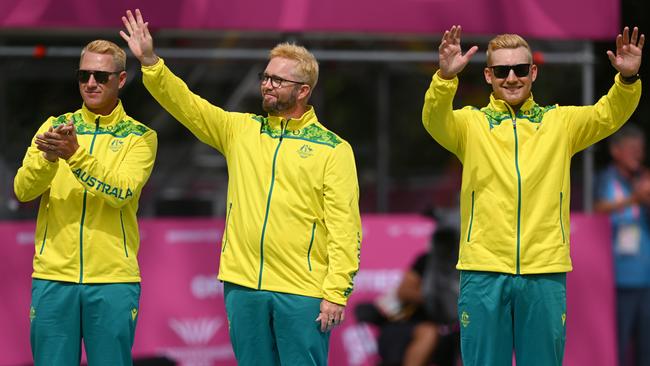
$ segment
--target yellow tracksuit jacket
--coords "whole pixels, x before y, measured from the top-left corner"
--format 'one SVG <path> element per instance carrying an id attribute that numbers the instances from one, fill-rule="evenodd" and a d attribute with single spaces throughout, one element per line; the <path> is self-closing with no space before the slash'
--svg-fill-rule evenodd
<path id="1" fill-rule="evenodd" d="M 641 81 L 628 85 L 622 83 L 618 75 L 608 93 L 593 106 L 540 106 L 530 97 L 516 114 L 506 103 L 491 96 L 489 105 L 479 110 L 471 107 L 453 111 L 452 103 L 458 84 L 458 79 L 444 80 L 435 73 L 425 97 L 422 117 L 425 128 L 437 142 L 457 156 L 463 165 L 461 196 L 461 236 L 458 269 L 520 274 L 569 272 L 572 268 L 569 252 L 570 215 L 570 162 L 573 155 L 616 131 L 634 112 L 641 96 Z"/>
<path id="2" fill-rule="evenodd" d="M 157 150 L 157 136 L 153 130 L 127 116 L 120 102 L 109 116 L 95 115 L 84 106 L 75 112 L 49 118 L 36 132 L 40 134 L 72 119 L 76 128 L 79 148 L 67 161 L 60 159 L 55 163 L 45 159 L 34 143 L 28 148 L 21 167 L 18 171 L 14 181 L 15 196 L 23 203 L 41 197 L 35 235 L 35 253 L 33 263 L 33 278 L 80 283 L 111 283 L 140 282 L 140 274 L 137 257 L 140 242 L 136 215 L 140 193 L 152 170 Z"/>
<path id="3" fill-rule="evenodd" d="M 286 120 L 272 116 L 265 117 L 246 113 L 227 112 L 192 93 L 181 79 L 177 78 L 160 60 L 157 64 L 142 68 L 144 84 L 155 99 L 171 114 L 203 142 L 217 149 L 226 158 L 229 174 L 225 231 L 223 236 L 218 279 L 254 289 L 267 290 L 327 299 L 331 302 L 345 305 L 353 287 L 353 278 L 358 269 L 361 238 L 361 227 L 358 203 L 358 184 L 353 152 L 349 144 L 320 124 L 312 107 L 299 119 Z"/>

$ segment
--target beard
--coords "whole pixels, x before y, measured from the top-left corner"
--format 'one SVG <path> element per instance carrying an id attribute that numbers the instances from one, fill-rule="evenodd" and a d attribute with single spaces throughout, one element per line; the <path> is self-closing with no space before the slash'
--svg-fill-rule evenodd
<path id="1" fill-rule="evenodd" d="M 277 97 L 271 102 L 267 102 L 265 98 L 262 99 L 262 107 L 265 112 L 272 114 L 277 114 L 284 111 L 292 109 L 296 106 L 297 102 L 297 98 L 298 90 L 294 89 L 288 97 L 284 98 L 278 95 L 274 96 Z"/>

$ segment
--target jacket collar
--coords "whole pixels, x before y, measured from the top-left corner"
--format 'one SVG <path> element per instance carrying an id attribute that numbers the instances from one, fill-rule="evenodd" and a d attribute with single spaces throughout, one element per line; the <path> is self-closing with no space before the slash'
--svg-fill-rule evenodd
<path id="1" fill-rule="evenodd" d="M 317 120 L 313 106 L 309 105 L 305 113 L 298 119 L 289 119 L 287 125 L 287 119 L 283 117 L 277 116 L 273 116 L 269 115 L 268 120 L 269 126 L 273 129 L 282 129 L 284 126 L 284 129 L 289 131 L 298 130 L 303 128 L 310 124 L 315 123 Z"/>
<path id="2" fill-rule="evenodd" d="M 100 126 L 114 125 L 121 121 L 125 119 L 126 115 L 122 105 L 121 100 L 118 100 L 118 104 L 109 115 L 102 115 L 96 114 L 88 109 L 84 103 L 81 109 L 81 113 L 83 118 L 86 123 L 94 124 L 98 117 L 99 117 Z"/>
<path id="3" fill-rule="evenodd" d="M 492 109 L 496 111 L 501 112 L 510 113 L 512 108 L 504 101 L 500 99 L 495 99 L 493 92 L 490 96 L 490 102 L 488 108 Z M 532 109 L 536 106 L 532 92 L 529 97 L 523 104 L 519 110 L 518 114 L 522 114 L 522 112 L 530 111 Z"/>

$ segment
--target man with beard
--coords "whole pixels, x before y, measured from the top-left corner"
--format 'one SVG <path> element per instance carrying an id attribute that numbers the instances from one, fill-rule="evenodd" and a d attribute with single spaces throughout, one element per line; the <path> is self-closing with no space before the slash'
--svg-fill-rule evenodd
<path id="1" fill-rule="evenodd" d="M 268 64 L 260 76 L 260 88 L 267 116 L 224 111 L 191 92 L 185 83 L 171 72 L 154 52 L 152 38 L 139 10 L 129 12 L 122 18 L 126 31 L 119 32 L 142 65 L 143 82 L 154 98 L 171 114 L 203 142 L 215 148 L 225 156 L 228 165 L 229 185 L 227 200 L 226 226 L 223 237 L 218 278 L 224 282 L 224 294 L 232 345 L 239 365 L 326 365 L 330 330 L 344 320 L 344 309 L 353 287 L 353 279 L 358 269 L 361 238 L 361 228 L 358 204 L 358 185 L 353 153 L 349 144 L 320 124 L 312 106 L 306 104 L 318 79 L 318 65 L 313 55 L 304 48 L 284 42 L 271 50 Z"/>
<path id="2" fill-rule="evenodd" d="M 614 132 L 627 120 L 637 107 L 641 93 L 641 83 L 638 76 L 645 38 L 635 27 L 631 33 L 628 27 L 616 37 L 616 50 L 607 52 L 611 65 L 618 72 L 608 93 L 592 106 L 539 106 L 532 97 L 531 89 L 538 72 L 528 43 L 520 36 L 513 34 L 498 35 L 489 42 L 484 77 L 493 90 L 488 105 L 481 109 L 469 107 L 453 111 L 453 100 L 459 82 L 457 78 L 479 47 L 471 47 L 464 55 L 461 50 L 461 26 L 454 26 L 444 33 L 439 49 L 439 70 L 434 74 L 425 98 L 422 116 L 424 127 L 436 141 L 458 157 L 463 164 L 461 196 L 461 238 L 457 268 L 462 272 L 458 308 L 461 330 L 461 351 L 464 366 L 511 365 L 514 350 L 517 365 L 561 365 L 564 351 L 566 315 L 566 273 L 572 269 L 569 248 L 570 161 L 573 155 Z"/>

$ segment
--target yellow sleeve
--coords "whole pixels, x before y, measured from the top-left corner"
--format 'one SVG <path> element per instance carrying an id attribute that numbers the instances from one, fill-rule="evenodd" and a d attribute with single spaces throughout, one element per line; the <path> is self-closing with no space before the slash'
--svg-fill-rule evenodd
<path id="1" fill-rule="evenodd" d="M 16 196 L 19 201 L 24 202 L 30 201 L 41 196 L 44 192 L 48 190 L 52 180 L 56 174 L 59 166 L 59 161 L 51 162 L 44 157 L 42 152 L 38 150 L 34 142 L 35 136 L 25 154 L 22 165 L 18 170 L 14 180 L 14 191 Z M 52 118 L 43 123 L 34 136 L 46 132 L 52 124 Z"/>
<path id="2" fill-rule="evenodd" d="M 241 121 L 247 114 L 226 111 L 212 104 L 190 91 L 187 85 L 167 68 L 162 58 L 156 64 L 142 67 L 143 81 L 146 88 L 162 107 L 187 128 L 201 141 L 215 148 L 223 154 L 227 154 L 229 146 L 238 127 L 242 125 Z"/>
<path id="3" fill-rule="evenodd" d="M 149 177 L 153 168 L 157 150 L 157 135 L 153 130 L 149 130 L 134 143 L 117 169 L 108 168 L 95 156 L 88 153 L 85 148 L 80 146 L 75 153 L 67 162 L 76 179 L 89 191 L 95 195 L 104 199 L 112 207 L 119 208 L 138 198 L 142 189 Z"/>
<path id="4" fill-rule="evenodd" d="M 323 284 L 323 295 L 326 300 L 341 305 L 346 305 L 349 296 L 353 289 L 353 280 L 359 268 L 361 242 L 362 236 L 361 221 L 358 202 L 359 198 L 359 188 L 354 157 L 352 149 L 348 143 L 344 142 L 336 147 L 327 162 L 324 181 L 324 213 L 328 236 L 327 250 L 329 259 L 328 273 Z"/>
<path id="5" fill-rule="evenodd" d="M 620 75 L 616 75 L 614 84 L 609 90 L 607 94 L 600 98 L 596 104 L 589 106 L 566 106 L 558 108 L 558 112 L 565 121 L 569 136 L 572 152 L 574 154 L 610 135 L 623 125 L 630 117 L 638 105 L 640 99 L 642 86 L 640 79 L 631 84 L 625 84 L 621 82 Z"/>
<path id="6" fill-rule="evenodd" d="M 433 75 L 429 88 L 426 92 L 422 114 L 422 121 L 425 128 L 432 137 L 443 147 L 462 159 L 467 131 L 467 120 L 461 117 L 463 110 L 453 111 L 453 101 L 458 85 L 458 78 L 447 80 L 440 78 L 437 72 Z"/>

